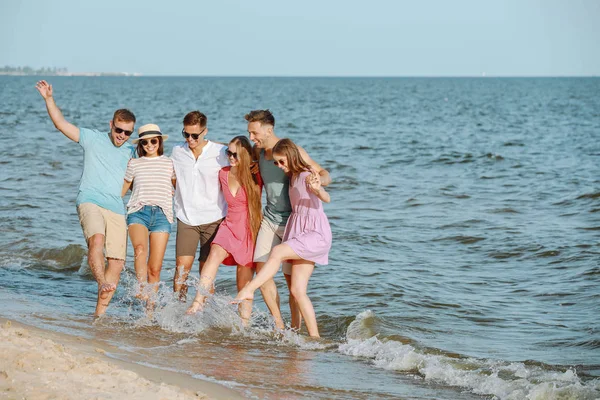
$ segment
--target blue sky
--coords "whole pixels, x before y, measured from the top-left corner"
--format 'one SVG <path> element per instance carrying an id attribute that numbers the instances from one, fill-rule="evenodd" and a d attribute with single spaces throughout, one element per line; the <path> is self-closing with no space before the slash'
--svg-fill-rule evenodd
<path id="1" fill-rule="evenodd" d="M 489 76 L 600 76 L 600 0 L 412 0 L 372 0 L 368 1 L 308 0 L 299 1 L 189 0 L 154 1 L 122 0 L 83 1 L 77 0 L 3 0 L 0 4 L 0 65 L 17 65 L 66 67 L 73 72 L 137 72 L 147 75 L 271 76 L 480 76 L 484 73 Z"/>

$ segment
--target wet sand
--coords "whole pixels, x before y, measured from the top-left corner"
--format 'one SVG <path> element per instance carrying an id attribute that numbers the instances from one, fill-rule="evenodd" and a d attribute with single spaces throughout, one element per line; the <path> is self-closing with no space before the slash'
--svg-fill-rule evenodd
<path id="1" fill-rule="evenodd" d="M 175 399 L 179 400 L 196 399 L 242 399 L 240 395 L 230 389 L 215 383 L 199 380 L 183 374 L 148 367 L 111 358 L 107 354 L 112 350 L 106 344 L 91 340 L 50 331 L 43 330 L 0 318 L 0 398 L 37 400 L 54 399 L 137 399 L 152 400 Z"/>

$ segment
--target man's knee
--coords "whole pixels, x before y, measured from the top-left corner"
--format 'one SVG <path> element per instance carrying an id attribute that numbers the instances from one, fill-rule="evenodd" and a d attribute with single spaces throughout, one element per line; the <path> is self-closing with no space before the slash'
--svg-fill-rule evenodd
<path id="1" fill-rule="evenodd" d="M 88 247 L 90 252 L 95 251 L 102 250 L 104 246 L 104 235 L 100 234 L 95 234 L 88 238 Z"/>

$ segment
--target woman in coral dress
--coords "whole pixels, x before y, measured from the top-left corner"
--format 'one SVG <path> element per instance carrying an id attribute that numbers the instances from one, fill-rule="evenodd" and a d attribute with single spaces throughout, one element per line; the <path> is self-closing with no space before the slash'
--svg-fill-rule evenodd
<path id="1" fill-rule="evenodd" d="M 322 202 L 330 203 L 330 196 L 321 185 L 321 181 L 318 174 L 310 169 L 309 165 L 304 162 L 295 144 L 289 139 L 282 139 L 273 148 L 274 163 L 290 176 L 289 196 L 292 207 L 292 212 L 288 220 L 283 238 L 282 244 L 274 247 L 270 254 L 269 258 L 255 278 L 246 286 L 240 290 L 234 302 L 252 300 L 254 291 L 274 276 L 283 260 L 290 260 L 292 264 L 292 272 L 290 286 L 290 292 L 305 322 L 309 335 L 315 337 L 319 336 L 318 328 L 313 306 L 307 294 L 307 286 L 316 262 L 323 265 L 328 264 L 328 256 L 332 242 L 332 236 L 330 227 L 327 217 L 324 212 Z"/>
<path id="2" fill-rule="evenodd" d="M 227 153 L 231 166 L 222 168 L 219 174 L 221 188 L 228 206 L 227 214 L 218 231 L 212 243 L 210 253 L 201 271 L 200 282 L 195 299 L 187 312 L 191 314 L 197 312 L 202 306 L 206 300 L 206 296 L 214 291 L 214 282 L 220 264 L 229 265 L 237 265 L 237 272 L 236 276 L 238 291 L 252 279 L 254 272 L 253 254 L 255 241 L 262 217 L 261 206 L 261 191 L 262 183 L 259 174 L 252 174 L 250 170 L 252 147 L 248 139 L 244 136 L 237 136 L 229 143 Z M 253 302 L 250 300 L 240 303 L 240 315 L 246 324 L 249 319 Z"/>

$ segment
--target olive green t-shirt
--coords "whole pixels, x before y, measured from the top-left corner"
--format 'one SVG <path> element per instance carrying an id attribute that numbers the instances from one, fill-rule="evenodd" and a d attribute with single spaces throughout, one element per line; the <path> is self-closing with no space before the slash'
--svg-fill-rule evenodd
<path id="1" fill-rule="evenodd" d="M 259 168 L 264 185 L 267 199 L 264 211 L 264 217 L 278 225 L 285 225 L 291 212 L 291 205 L 289 197 L 289 178 L 281 169 L 274 164 L 273 160 L 269 160 L 265 159 L 265 151 L 261 149 L 259 157 Z"/>

